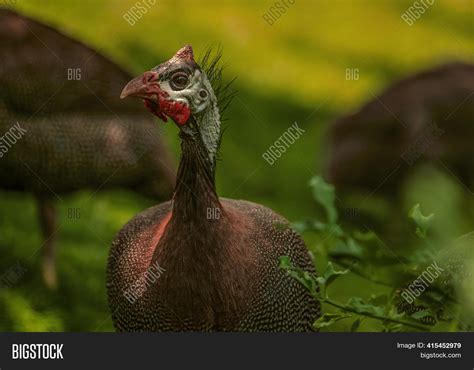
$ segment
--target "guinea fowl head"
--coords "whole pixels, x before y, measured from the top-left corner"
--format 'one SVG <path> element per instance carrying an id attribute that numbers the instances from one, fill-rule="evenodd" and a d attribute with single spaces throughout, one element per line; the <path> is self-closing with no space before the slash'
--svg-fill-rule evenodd
<path id="1" fill-rule="evenodd" d="M 155 67 L 132 80 L 126 85 L 121 94 L 121 98 L 132 96 L 143 99 L 146 107 L 150 112 L 165 122 L 170 118 L 180 127 L 181 137 L 193 137 L 200 136 L 207 152 L 211 163 L 213 166 L 220 140 L 220 117 L 217 98 L 213 88 L 212 83 L 220 80 L 220 70 L 217 66 L 220 54 L 211 62 L 208 51 L 203 60 L 208 68 L 201 68 L 195 60 L 192 47 L 188 45 L 182 48 L 169 60 Z"/>

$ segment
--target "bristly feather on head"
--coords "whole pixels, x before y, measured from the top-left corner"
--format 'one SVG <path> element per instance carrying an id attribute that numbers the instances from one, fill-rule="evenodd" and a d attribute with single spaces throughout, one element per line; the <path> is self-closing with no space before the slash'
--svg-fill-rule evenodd
<path id="1" fill-rule="evenodd" d="M 225 68 L 222 64 L 223 49 L 220 45 L 216 48 L 211 46 L 206 49 L 199 59 L 198 64 L 205 73 L 214 91 L 215 96 L 216 96 L 221 117 L 222 118 L 223 113 L 229 105 L 237 93 L 237 91 L 232 88 L 235 78 L 226 83 L 223 80 L 223 72 Z"/>
<path id="2" fill-rule="evenodd" d="M 218 147 L 220 147 L 223 135 L 227 128 L 227 126 L 223 123 L 227 121 L 227 119 L 224 115 L 224 113 L 238 92 L 239 91 L 233 89 L 233 84 L 237 77 L 232 78 L 229 82 L 224 82 L 223 77 L 223 72 L 226 66 L 222 64 L 223 49 L 220 45 L 216 47 L 209 46 L 199 58 L 198 64 L 205 73 L 212 87 L 216 97 L 221 119 L 221 129 Z M 218 150 L 216 160 L 220 160 L 219 152 Z"/>

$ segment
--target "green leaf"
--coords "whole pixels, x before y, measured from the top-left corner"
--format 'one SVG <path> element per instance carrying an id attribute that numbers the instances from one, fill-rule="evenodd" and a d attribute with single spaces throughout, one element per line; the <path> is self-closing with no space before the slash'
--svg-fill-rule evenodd
<path id="1" fill-rule="evenodd" d="M 353 309 L 358 313 L 361 314 L 367 314 L 371 315 L 380 316 L 378 317 L 384 316 L 385 312 L 384 308 L 373 305 L 364 301 L 362 298 L 358 297 L 351 297 L 346 305 Z"/>
<path id="2" fill-rule="evenodd" d="M 312 274 L 299 268 L 294 266 L 288 256 L 281 256 L 279 260 L 279 267 L 287 271 L 288 274 L 299 282 L 314 295 L 318 295 L 318 282 L 314 274 Z"/>
<path id="3" fill-rule="evenodd" d="M 327 229 L 329 227 L 325 223 L 314 220 L 303 220 L 305 221 L 293 222 L 291 225 L 291 227 L 301 234 L 307 231 L 322 231 Z"/>
<path id="4" fill-rule="evenodd" d="M 412 314 L 411 317 L 418 320 L 427 317 L 432 317 L 434 316 L 430 310 L 429 309 L 425 309 L 425 310 L 418 311 Z"/>
<path id="5" fill-rule="evenodd" d="M 327 287 L 339 277 L 348 273 L 350 271 L 347 269 L 343 271 L 336 271 L 334 268 L 333 264 L 329 261 L 327 265 L 326 269 L 323 275 L 323 278 L 325 286 Z"/>
<path id="6" fill-rule="evenodd" d="M 369 303 L 373 305 L 380 306 L 385 305 L 387 304 L 389 300 L 389 296 L 386 294 L 381 294 L 379 295 L 372 295 L 369 299 Z"/>
<path id="7" fill-rule="evenodd" d="M 351 331 L 352 332 L 356 332 L 359 328 L 362 320 L 360 318 L 356 320 L 352 324 L 350 332 Z"/>
<path id="8" fill-rule="evenodd" d="M 403 325 L 395 323 L 387 322 L 384 323 L 384 328 L 383 332 L 401 332 L 403 328 Z"/>
<path id="9" fill-rule="evenodd" d="M 346 241 L 339 239 L 335 244 L 329 251 L 330 256 L 335 258 L 342 257 L 349 257 L 355 259 L 360 259 L 364 256 L 364 252 L 362 247 L 352 238 L 348 238 Z"/>
<path id="10" fill-rule="evenodd" d="M 313 327 L 318 328 L 328 327 L 328 326 L 332 325 L 338 321 L 344 319 L 349 318 L 352 316 L 344 313 L 325 313 L 313 323 Z"/>
<path id="11" fill-rule="evenodd" d="M 427 233 L 432 224 L 434 217 L 434 213 L 427 216 L 423 215 L 420 208 L 420 204 L 416 204 L 409 212 L 408 217 L 414 221 L 417 226 L 416 233 L 419 237 L 423 238 L 427 238 Z"/>
<path id="12" fill-rule="evenodd" d="M 434 291 L 428 291 L 423 294 L 425 294 L 434 301 L 437 302 L 444 302 L 445 298 L 446 300 L 446 295 L 444 295 L 438 292 Z"/>
<path id="13" fill-rule="evenodd" d="M 376 234 L 372 231 L 363 232 L 359 230 L 355 230 L 353 233 L 353 237 L 358 240 L 361 241 L 370 241 L 377 240 Z"/>
<path id="14" fill-rule="evenodd" d="M 331 234 L 334 236 L 338 237 L 342 237 L 346 234 L 345 233 L 341 227 L 337 224 L 330 224 L 332 225 L 327 225 L 326 230 Z"/>
<path id="15" fill-rule="evenodd" d="M 336 224 L 338 216 L 337 214 L 337 210 L 335 206 L 335 191 L 334 186 L 328 183 L 319 175 L 317 175 L 311 179 L 309 184 L 312 189 L 314 199 L 323 206 L 325 210 L 329 224 Z"/>
<path id="16" fill-rule="evenodd" d="M 281 256 L 279 259 L 279 267 L 286 270 L 294 268 L 289 257 L 287 256 Z"/>

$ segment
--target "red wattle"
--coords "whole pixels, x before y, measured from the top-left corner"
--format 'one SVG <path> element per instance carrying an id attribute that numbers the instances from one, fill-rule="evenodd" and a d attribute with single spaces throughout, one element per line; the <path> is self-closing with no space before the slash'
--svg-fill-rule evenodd
<path id="1" fill-rule="evenodd" d="M 147 109 L 156 116 L 165 122 L 167 122 L 167 117 L 171 118 L 179 125 L 183 125 L 187 123 L 191 114 L 190 108 L 186 104 L 178 102 L 173 101 L 168 99 L 169 95 L 164 91 L 160 90 L 158 96 L 158 104 L 156 105 L 151 103 L 149 100 L 145 99 L 144 103 Z"/>
<path id="2" fill-rule="evenodd" d="M 153 114 L 162 120 L 163 122 L 167 122 L 167 118 L 164 113 L 160 111 L 158 106 L 157 105 L 153 105 L 149 100 L 144 100 L 144 104 L 147 109 Z"/>
<path id="3" fill-rule="evenodd" d="M 178 125 L 182 125 L 186 124 L 189 119 L 191 113 L 189 107 L 185 104 L 164 99 L 159 99 L 159 110 L 163 112 L 168 116 L 174 120 Z"/>

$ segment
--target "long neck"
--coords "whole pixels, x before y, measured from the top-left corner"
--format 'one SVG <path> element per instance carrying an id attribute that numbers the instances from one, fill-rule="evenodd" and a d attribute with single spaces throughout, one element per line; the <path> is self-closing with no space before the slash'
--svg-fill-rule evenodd
<path id="1" fill-rule="evenodd" d="M 244 230 L 249 229 L 244 219 L 235 217 L 231 210 L 227 211 L 223 210 L 216 193 L 214 180 L 215 152 L 213 148 L 217 149 L 219 143 L 212 141 L 212 136 L 202 132 L 209 125 L 220 126 L 214 121 L 204 121 L 205 117 L 215 119 L 218 115 L 209 114 L 201 116 L 201 121 L 195 118 L 181 129 L 182 151 L 172 208 L 172 214 L 154 252 L 153 262 L 158 262 L 166 271 L 160 279 L 160 283 L 152 287 L 161 304 L 184 322 L 211 323 L 216 327 L 229 324 L 230 320 L 237 320 L 238 314 L 246 304 L 243 288 L 251 283 L 245 277 L 252 276 L 243 268 L 251 263 L 237 263 L 236 267 L 232 262 L 247 258 L 243 246 L 247 245 Z"/>
<path id="2" fill-rule="evenodd" d="M 210 160 L 206 149 L 200 135 L 190 135 L 181 133 L 182 141 L 181 145 L 182 149 L 182 154 L 177 176 L 175 191 L 173 199 L 173 219 L 178 219 L 180 223 L 204 220 L 215 212 L 219 212 L 220 206 L 215 187 L 214 166 Z"/>
<path id="3" fill-rule="evenodd" d="M 190 130 L 183 130 L 180 135 L 181 139 L 182 154 L 177 176 L 176 186 L 173 201 L 173 217 L 181 222 L 205 220 L 211 218 L 219 217 L 221 208 L 215 188 L 215 160 L 220 134 L 220 120 L 217 108 L 214 104 L 205 112 L 197 118 L 191 116 Z"/>

